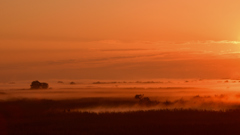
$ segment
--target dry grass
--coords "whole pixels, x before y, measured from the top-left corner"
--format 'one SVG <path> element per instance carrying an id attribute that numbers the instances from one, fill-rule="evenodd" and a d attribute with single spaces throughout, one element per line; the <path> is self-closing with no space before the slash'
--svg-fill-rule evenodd
<path id="1" fill-rule="evenodd" d="M 236 134 L 240 133 L 240 116 L 239 118 L 240 111 L 239 109 L 223 111 L 217 111 L 185 109 L 172 109 L 140 111 L 126 112 L 106 112 L 102 113 L 80 112 L 72 112 L 71 109 L 78 107 L 94 107 L 105 104 L 107 106 L 115 105 L 116 106 L 124 104 L 136 104 L 136 100 L 119 99 L 119 100 L 95 98 L 89 99 L 65 100 L 53 101 L 55 100 L 38 100 L 22 99 L 0 102 L 0 131 L 1 135 L 15 134 L 19 135 L 34 134 L 87 134 L 85 135 L 93 134 L 166 134 Z"/>

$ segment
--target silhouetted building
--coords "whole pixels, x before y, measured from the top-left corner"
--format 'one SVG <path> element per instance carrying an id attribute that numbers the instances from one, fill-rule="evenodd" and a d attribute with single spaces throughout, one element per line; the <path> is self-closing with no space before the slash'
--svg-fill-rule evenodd
<path id="1" fill-rule="evenodd" d="M 31 89 L 48 89 L 48 83 L 42 83 L 36 80 L 35 82 L 34 80 L 30 86 L 31 86 Z"/>

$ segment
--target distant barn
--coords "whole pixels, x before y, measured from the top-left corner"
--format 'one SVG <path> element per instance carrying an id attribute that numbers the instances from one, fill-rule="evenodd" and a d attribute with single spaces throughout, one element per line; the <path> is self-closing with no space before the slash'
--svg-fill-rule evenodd
<path id="1" fill-rule="evenodd" d="M 48 89 L 48 83 L 43 83 L 45 82 L 42 83 L 38 81 L 33 81 L 30 86 L 31 86 L 31 89 Z"/>

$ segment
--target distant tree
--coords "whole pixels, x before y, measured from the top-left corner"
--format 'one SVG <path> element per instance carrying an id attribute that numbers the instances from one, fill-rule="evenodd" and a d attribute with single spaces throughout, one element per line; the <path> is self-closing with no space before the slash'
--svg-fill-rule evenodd
<path id="1" fill-rule="evenodd" d="M 41 84 L 37 79 L 35 82 L 34 80 L 30 86 L 31 86 L 31 89 L 39 89 L 41 85 Z"/>
<path id="2" fill-rule="evenodd" d="M 41 83 L 37 80 L 35 81 L 33 81 L 30 86 L 31 86 L 31 89 L 48 89 L 49 85 L 48 87 L 48 83 Z"/>
<path id="3" fill-rule="evenodd" d="M 42 90 L 43 89 L 48 89 L 48 83 L 41 83 Z"/>
<path id="4" fill-rule="evenodd" d="M 70 82 L 71 85 L 77 84 L 74 82 Z"/>

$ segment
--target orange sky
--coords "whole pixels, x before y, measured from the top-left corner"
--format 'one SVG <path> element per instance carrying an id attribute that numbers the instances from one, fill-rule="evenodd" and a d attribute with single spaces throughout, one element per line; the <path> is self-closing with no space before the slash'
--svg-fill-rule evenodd
<path id="1" fill-rule="evenodd" d="M 116 79 L 137 79 L 176 78 L 238 78 L 240 74 L 239 44 L 240 36 L 240 21 L 239 17 L 240 11 L 240 1 L 232 0 L 224 0 L 220 1 L 212 0 L 171 0 L 167 1 L 153 0 L 70 0 L 50 0 L 46 1 L 38 0 L 1 0 L 0 3 L 0 75 L 0 81 L 6 80 L 10 81 L 26 79 Z"/>

